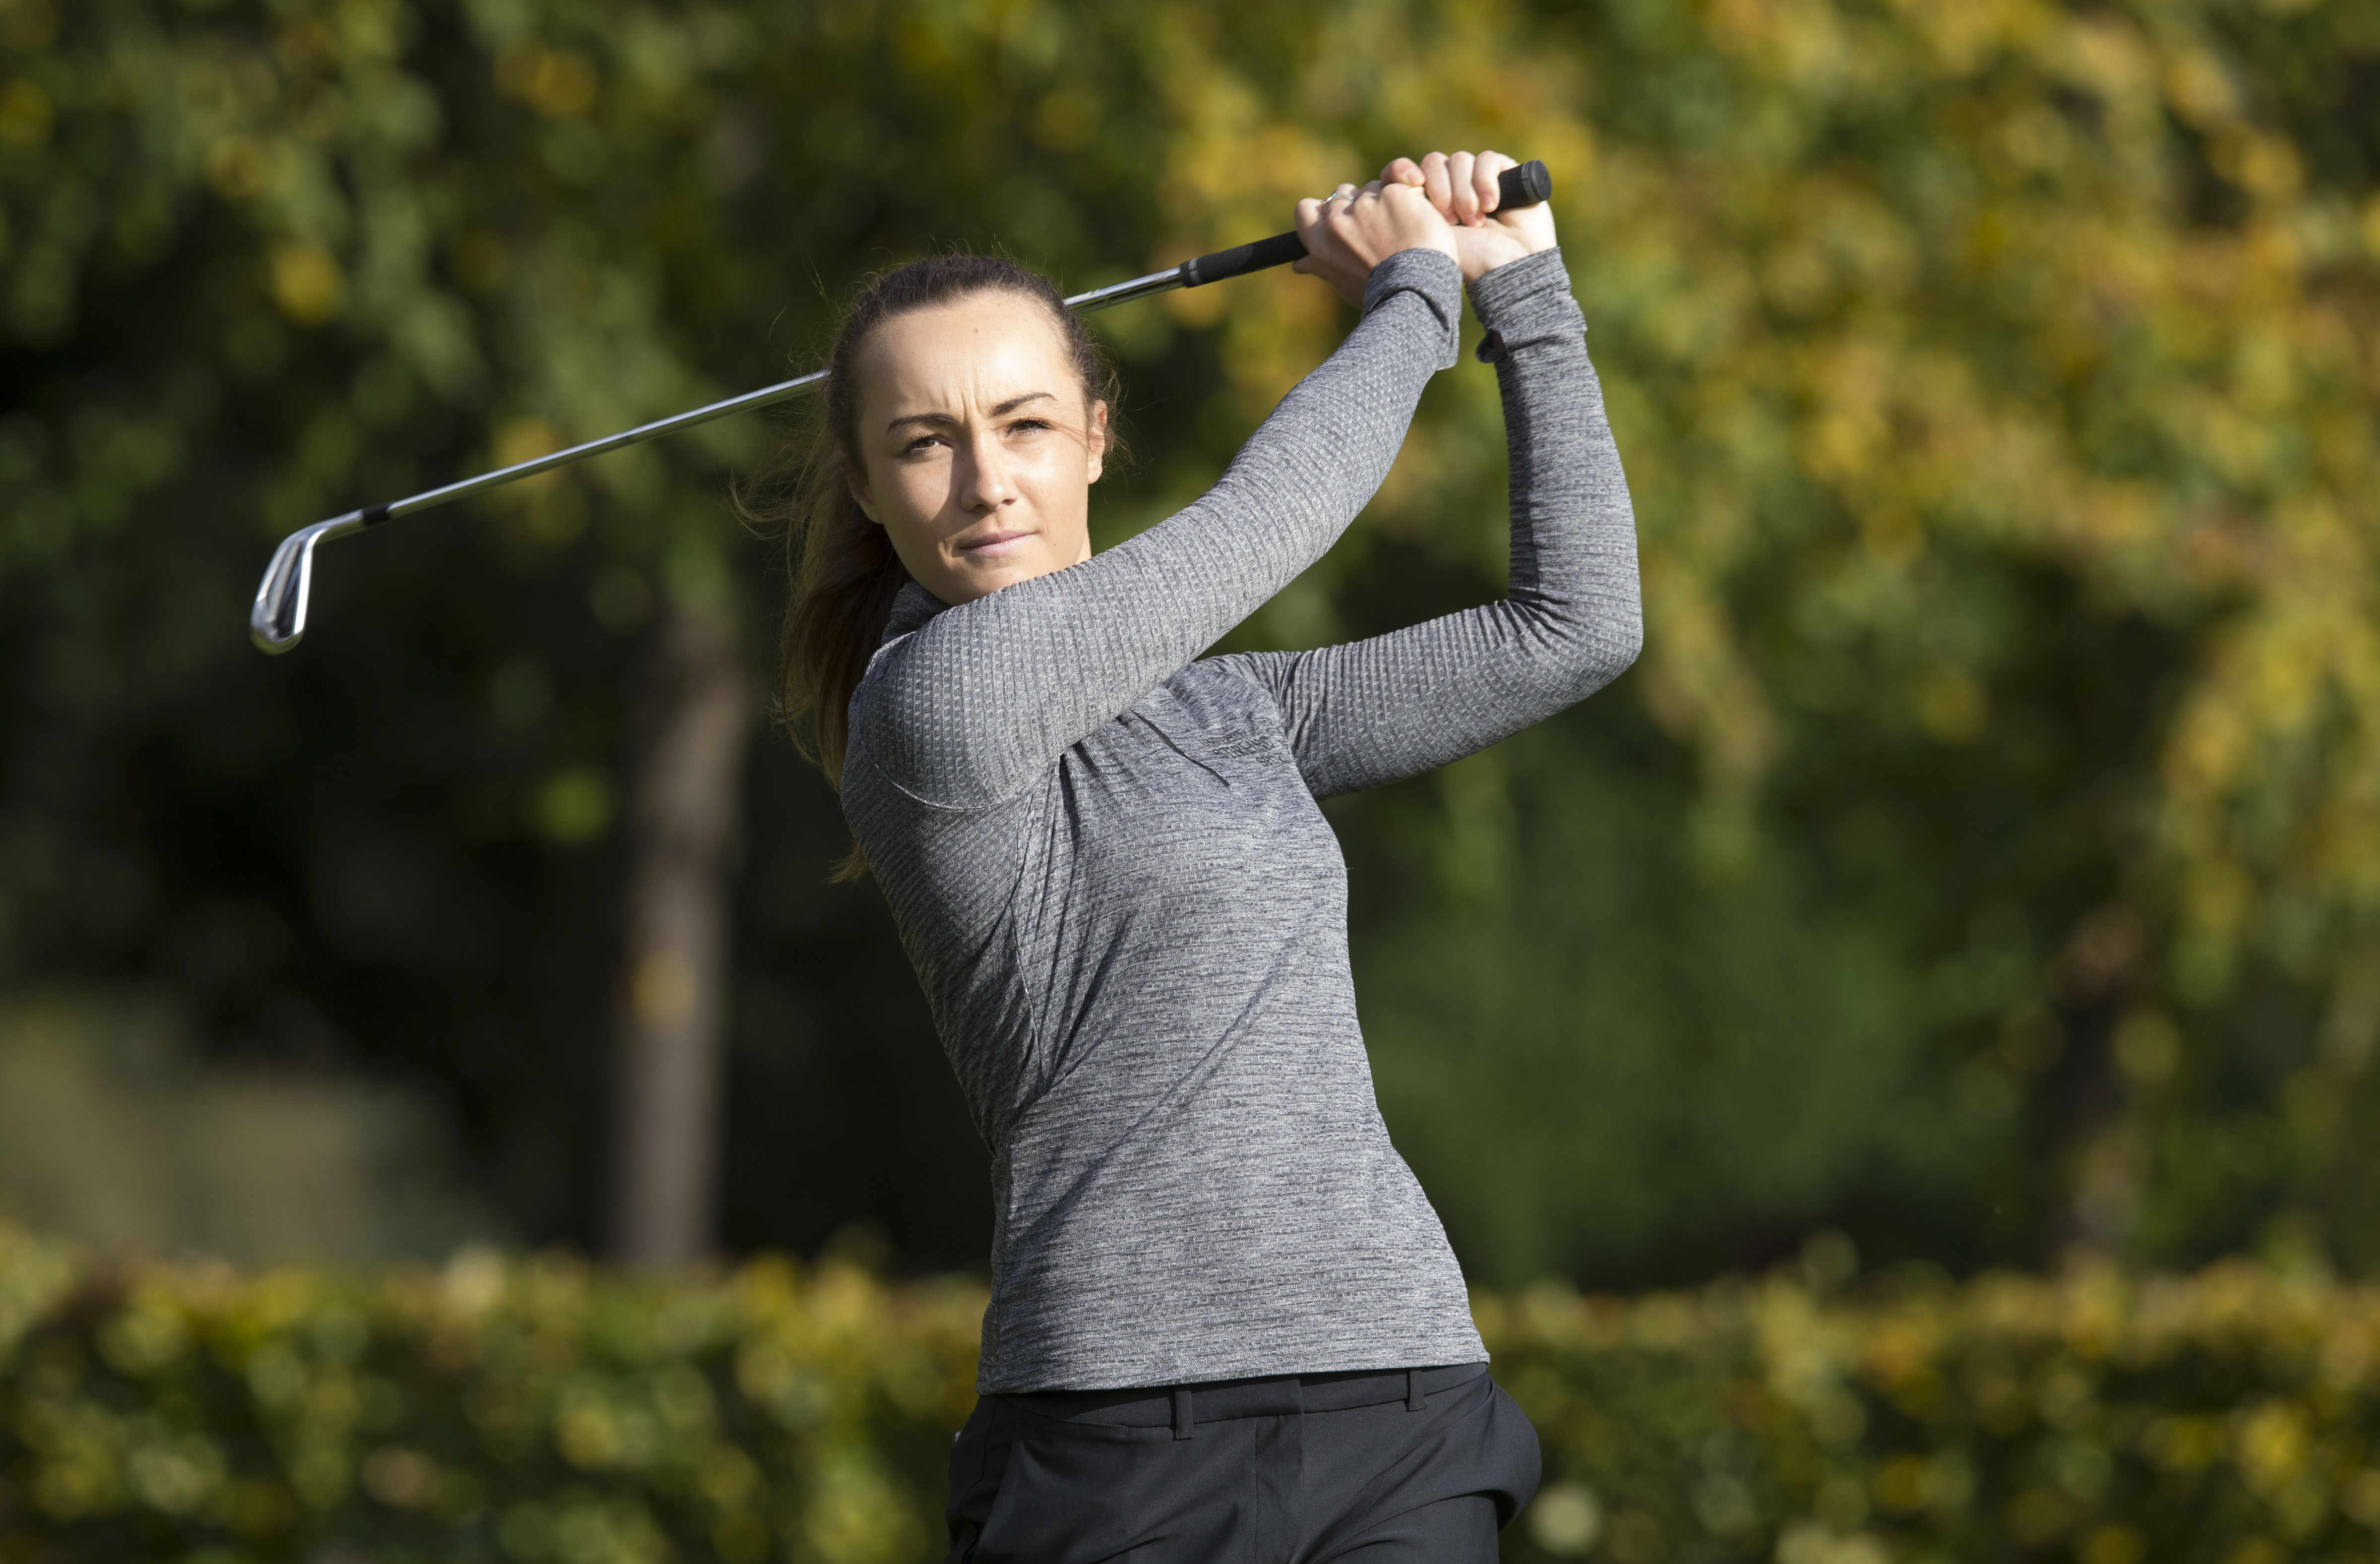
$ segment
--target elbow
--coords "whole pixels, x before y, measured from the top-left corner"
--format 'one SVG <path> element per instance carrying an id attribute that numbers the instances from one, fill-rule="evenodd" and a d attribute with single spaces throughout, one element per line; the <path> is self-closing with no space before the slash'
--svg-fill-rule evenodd
<path id="1" fill-rule="evenodd" d="M 1640 656 L 1644 644 L 1644 631 L 1641 609 L 1632 603 L 1630 612 L 1611 636 L 1609 665 L 1599 683 L 1609 683 L 1626 671 Z"/>
<path id="2" fill-rule="evenodd" d="M 966 810 L 993 805 L 1013 794 L 1024 783 L 1014 754 L 965 725 L 919 721 L 903 723 L 885 723 L 856 735 L 845 764 L 847 771 L 855 760 L 866 766 L 881 783 L 917 806 L 931 809 Z"/>
<path id="3" fill-rule="evenodd" d="M 905 776 L 893 780 L 916 803 L 931 808 L 962 811 L 988 807 L 1006 800 L 1021 789 L 1028 779 L 1026 769 L 1002 746 L 956 745 L 907 769 Z"/>
<path id="4" fill-rule="evenodd" d="M 1584 699 L 1621 675 L 1641 653 L 1644 637 L 1640 605 L 1633 597 L 1621 609 L 1617 605 L 1564 604 L 1560 610 L 1541 609 L 1535 640 L 1538 654 L 1534 660 L 1549 698 L 1563 708 Z"/>
<path id="5" fill-rule="evenodd" d="M 1567 704 L 1582 700 L 1613 682 L 1633 663 L 1643 648 L 1642 620 L 1632 614 L 1621 624 L 1604 624 L 1576 639 L 1564 666 Z"/>

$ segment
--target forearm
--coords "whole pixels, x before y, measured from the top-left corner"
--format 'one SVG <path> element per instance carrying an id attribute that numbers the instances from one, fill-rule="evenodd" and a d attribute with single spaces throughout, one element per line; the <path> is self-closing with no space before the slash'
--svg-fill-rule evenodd
<path id="1" fill-rule="evenodd" d="M 1367 640 L 1315 651 L 1233 660 L 1274 694 L 1309 784 L 1319 795 L 1376 785 L 1475 752 L 1583 698 L 1628 666 L 1642 641 L 1633 508 L 1559 251 L 1547 251 L 1488 272 L 1473 288 L 1474 303 L 1489 333 L 1482 353 L 1497 364 L 1506 422 L 1511 474 L 1511 585 L 1503 600 Z"/>
<path id="2" fill-rule="evenodd" d="M 1496 364 L 1507 430 L 1511 524 L 1509 600 L 1536 630 L 1539 646 L 1532 654 L 1553 678 L 1587 684 L 1573 699 L 1624 670 L 1642 643 L 1641 611 L 1633 506 L 1597 376 L 1587 354 L 1583 316 L 1571 295 L 1560 250 L 1535 255 L 1487 273 L 1473 287 L 1474 304 L 1488 333 L 1480 352 Z"/>
<path id="3" fill-rule="evenodd" d="M 1254 611 L 1330 547 L 1385 479 L 1428 376 L 1453 361 L 1461 294 L 1453 261 L 1434 250 L 1404 250 L 1375 268 L 1363 319 L 1341 348 L 1282 399 L 1206 496 L 1142 534 L 1078 565 L 1016 584 L 940 613 L 879 662 L 855 711 L 868 756 L 899 784 L 929 801 L 963 805 L 1005 797 L 1081 737 L 1127 708 Z"/>

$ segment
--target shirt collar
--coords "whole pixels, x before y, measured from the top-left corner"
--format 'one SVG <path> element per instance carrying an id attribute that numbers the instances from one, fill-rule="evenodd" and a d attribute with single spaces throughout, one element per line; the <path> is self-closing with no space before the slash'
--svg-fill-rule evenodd
<path id="1" fill-rule="evenodd" d="M 883 636 L 879 645 L 914 631 L 950 606 L 912 578 L 903 584 L 893 599 Z"/>

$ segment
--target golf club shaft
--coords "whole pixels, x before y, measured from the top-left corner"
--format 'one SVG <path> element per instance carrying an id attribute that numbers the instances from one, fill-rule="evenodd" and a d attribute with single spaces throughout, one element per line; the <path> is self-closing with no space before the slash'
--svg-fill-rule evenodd
<path id="1" fill-rule="evenodd" d="M 396 500 L 365 507 L 310 525 L 286 537 L 276 550 L 255 596 L 250 617 L 251 640 L 263 652 L 278 653 L 295 647 L 305 633 L 315 549 L 322 542 L 588 458 L 741 412 L 758 410 L 790 400 L 824 382 L 826 370 L 817 371 Z M 1303 242 L 1294 231 L 1192 259 L 1170 269 L 1067 297 L 1068 308 L 1085 314 L 1182 287 L 1198 286 L 1293 261 L 1306 253 Z M 1502 172 L 1500 180 L 1500 209 L 1536 204 L 1550 198 L 1550 176 L 1543 163 L 1535 160 Z"/>

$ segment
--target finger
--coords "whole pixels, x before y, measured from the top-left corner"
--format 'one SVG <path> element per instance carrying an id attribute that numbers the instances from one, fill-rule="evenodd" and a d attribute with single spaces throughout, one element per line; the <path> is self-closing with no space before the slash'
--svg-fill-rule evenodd
<path id="1" fill-rule="evenodd" d="M 1448 161 L 1443 153 L 1432 151 L 1422 161 L 1425 180 L 1423 188 L 1432 205 L 1443 215 L 1451 215 L 1451 189 L 1448 174 Z"/>
<path id="2" fill-rule="evenodd" d="M 1477 196 L 1473 181 L 1475 159 L 1468 151 L 1458 151 L 1448 157 L 1448 176 L 1450 187 L 1450 214 L 1458 224 L 1475 225 L 1480 216 Z"/>
<path id="3" fill-rule="evenodd" d="M 1490 150 L 1479 152 L 1474 165 L 1473 179 L 1475 188 L 1478 191 L 1483 214 L 1494 213 L 1500 208 L 1501 196 L 1500 176 L 1507 169 L 1517 166 L 1516 161 L 1500 152 Z"/>
<path id="4" fill-rule="evenodd" d="M 1364 213 L 1360 210 L 1369 205 L 1366 196 L 1359 193 L 1348 200 L 1329 201 L 1322 212 L 1320 227 L 1330 242 L 1351 253 L 1358 248 L 1356 241 Z"/>
<path id="5" fill-rule="evenodd" d="M 1384 219 L 1395 218 L 1408 222 L 1433 215 L 1443 222 L 1443 216 L 1429 200 L 1425 191 L 1417 188 L 1399 185 L 1388 188 L 1377 200 L 1384 210 L 1381 214 Z"/>
<path id="6" fill-rule="evenodd" d="M 1420 165 L 1409 157 L 1399 156 L 1382 168 L 1380 182 L 1419 186 L 1424 184 L 1426 177 Z"/>
<path id="7" fill-rule="evenodd" d="M 1350 184 L 1342 182 L 1329 196 L 1301 202 L 1299 208 L 1299 225 L 1302 233 L 1310 224 L 1305 209 L 1310 204 L 1317 209 L 1311 222 L 1327 221 L 1335 212 L 1343 211 L 1345 203 L 1353 199 L 1356 188 Z"/>
<path id="8" fill-rule="evenodd" d="M 1333 240 L 1330 233 L 1332 214 L 1345 203 L 1330 203 L 1312 198 L 1305 198 L 1297 202 L 1295 229 L 1309 253 L 1327 249 Z"/>

